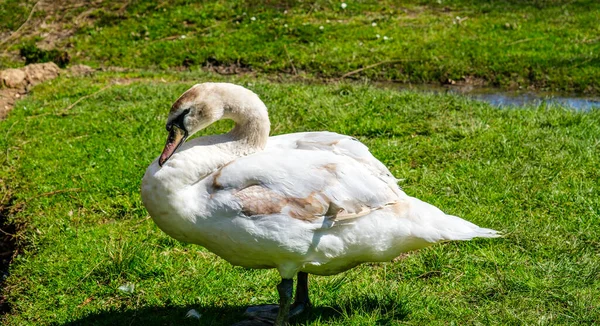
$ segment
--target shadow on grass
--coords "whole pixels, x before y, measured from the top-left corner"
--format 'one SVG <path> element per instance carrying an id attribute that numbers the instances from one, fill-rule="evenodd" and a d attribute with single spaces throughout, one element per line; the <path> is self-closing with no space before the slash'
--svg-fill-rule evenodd
<path id="1" fill-rule="evenodd" d="M 142 325 L 146 326 L 163 325 L 230 325 L 244 320 L 243 312 L 246 308 L 245 306 L 205 307 L 194 305 L 183 307 L 146 307 L 134 310 L 119 311 L 115 310 L 93 313 L 76 321 L 60 324 L 65 326 L 84 325 Z M 306 312 L 290 321 L 292 325 L 303 325 L 316 320 L 321 322 L 336 321 L 342 321 L 355 314 L 366 315 L 377 311 L 377 318 L 376 325 L 386 325 L 405 319 L 408 313 L 404 302 L 396 302 L 385 297 L 363 296 L 354 298 L 334 307 L 320 306 L 311 308 Z M 192 308 L 201 314 L 200 319 L 184 317 Z"/>

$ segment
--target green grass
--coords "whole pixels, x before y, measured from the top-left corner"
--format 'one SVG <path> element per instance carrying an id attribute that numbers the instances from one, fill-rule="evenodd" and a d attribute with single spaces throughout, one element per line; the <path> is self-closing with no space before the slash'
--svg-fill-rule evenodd
<path id="1" fill-rule="evenodd" d="M 86 8 L 69 6 L 51 15 L 50 23 L 55 21 L 77 32 L 59 44 L 70 53 L 73 62 L 89 64 L 97 67 L 114 66 L 129 68 L 148 68 L 168 70 L 210 65 L 226 66 L 233 65 L 264 73 L 298 74 L 305 78 L 324 77 L 339 77 L 349 72 L 375 65 L 349 77 L 416 83 L 443 83 L 467 79 L 505 88 L 533 88 L 600 94 L 600 2 L 593 0 L 558 0 L 496 1 L 446 0 L 374 1 L 347 1 L 347 7 L 343 10 L 339 1 L 276 1 L 266 2 L 245 0 L 229 1 L 218 0 L 199 2 L 180 1 L 129 1 L 125 8 L 122 2 L 106 2 L 84 15 Z M 14 30 L 19 25 L 14 21 L 24 21 L 28 13 L 22 1 L 7 0 L 0 31 Z M 25 44 L 28 37 L 23 37 L 10 48 L 15 50 Z M 15 15 L 9 20 L 6 14 L 13 11 Z M 44 17 L 44 11 L 33 16 Z"/>
<path id="2" fill-rule="evenodd" d="M 148 216 L 139 197 L 140 180 L 149 162 L 159 154 L 165 139 L 164 123 L 170 104 L 193 83 L 215 79 L 233 81 L 255 90 L 269 107 L 274 134 L 314 130 L 329 130 L 359 137 L 390 168 L 406 192 L 478 224 L 506 232 L 506 238 L 442 244 L 413 253 L 401 261 L 383 264 L 366 264 L 334 277 L 312 277 L 310 292 L 315 308 L 297 322 L 310 325 L 437 324 L 600 324 L 600 226 L 600 169 L 600 110 L 578 113 L 558 107 L 500 110 L 462 97 L 376 89 L 365 85 L 278 83 L 246 77 L 219 78 L 205 73 L 102 73 L 90 78 L 62 78 L 37 86 L 0 125 L 0 178 L 11 194 L 10 220 L 19 225 L 20 253 L 12 264 L 6 290 L 12 311 L 2 318 L 5 325 L 198 325 L 230 324 L 241 319 L 245 305 L 276 302 L 277 272 L 236 268 L 200 247 L 176 242 L 160 231 Z M 116 80 L 134 83 L 116 84 L 85 99 L 66 112 L 68 105 Z M 232 125 L 225 121 L 207 129 L 204 134 L 223 132 Z M 199 321 L 183 318 L 191 307 L 203 314 Z M 120 291 L 118 287 L 127 283 L 136 285 L 133 294 Z"/>

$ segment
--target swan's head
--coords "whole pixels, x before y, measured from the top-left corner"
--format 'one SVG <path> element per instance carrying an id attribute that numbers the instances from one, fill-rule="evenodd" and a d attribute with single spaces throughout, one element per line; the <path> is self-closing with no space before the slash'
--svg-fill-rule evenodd
<path id="1" fill-rule="evenodd" d="M 214 92 L 215 84 L 211 83 L 195 85 L 181 95 L 172 106 L 166 124 L 166 128 L 169 133 L 166 144 L 158 162 L 161 167 L 185 141 L 191 135 L 205 128 L 216 121 L 222 118 L 224 107 L 220 96 Z"/>
<path id="2" fill-rule="evenodd" d="M 268 137 L 268 129 L 269 125 L 267 111 L 265 106 L 255 93 L 241 86 L 227 83 L 205 83 L 195 85 L 181 95 L 172 106 L 165 126 L 169 134 L 166 144 L 158 162 L 161 167 L 191 135 L 203 129 L 222 118 L 232 119 L 238 123 L 242 122 L 250 117 L 258 116 L 266 120 L 266 133 L 262 130 L 257 133 Z"/>

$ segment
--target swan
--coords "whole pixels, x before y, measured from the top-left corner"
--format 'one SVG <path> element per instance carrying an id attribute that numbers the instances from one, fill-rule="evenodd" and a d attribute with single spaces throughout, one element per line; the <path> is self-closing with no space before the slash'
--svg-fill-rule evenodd
<path id="1" fill-rule="evenodd" d="M 492 238 L 500 236 L 499 232 L 478 226 L 455 216 L 445 214 L 436 207 L 404 193 L 388 169 L 370 153 L 367 147 L 352 137 L 331 132 L 304 132 L 269 137 L 270 125 L 266 106 L 255 93 L 241 86 L 227 83 L 204 83 L 195 85 L 181 95 L 172 106 L 166 124 L 168 136 L 163 152 L 150 164 L 142 180 L 141 195 L 144 205 L 158 227 L 168 235 L 180 241 L 201 245 L 234 265 L 259 269 L 277 268 L 282 280 L 277 287 L 280 299 L 278 305 L 252 307 L 245 311 L 247 315 L 268 319 L 276 325 L 286 325 L 290 316 L 295 316 L 311 305 L 308 292 L 308 274 L 331 275 L 343 272 L 362 263 L 390 261 L 404 252 L 422 248 L 438 242 L 452 240 L 469 240 L 476 237 Z M 186 142 L 188 137 L 220 119 L 232 119 L 235 124 L 231 131 L 224 134 L 199 137 Z M 292 303 L 293 279 L 297 275 L 296 295 Z"/>

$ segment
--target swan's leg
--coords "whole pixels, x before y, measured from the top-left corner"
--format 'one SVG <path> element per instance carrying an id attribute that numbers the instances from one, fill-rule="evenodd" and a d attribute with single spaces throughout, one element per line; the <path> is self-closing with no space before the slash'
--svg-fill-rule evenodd
<path id="1" fill-rule="evenodd" d="M 277 287 L 279 294 L 280 299 L 279 304 L 279 310 L 275 321 L 274 326 L 282 326 L 288 324 L 289 314 L 292 301 L 293 283 L 293 279 L 282 279 L 281 283 Z"/>
<path id="2" fill-rule="evenodd" d="M 291 305 L 293 281 L 292 279 L 282 279 L 282 281 L 277 287 L 279 293 L 280 299 L 279 305 L 263 305 L 248 307 L 244 314 L 245 315 L 253 318 L 256 322 L 273 323 L 276 325 L 282 325 L 280 319 L 287 323 L 287 318 L 296 316 L 302 313 L 311 305 L 308 294 L 308 274 L 303 272 L 299 272 L 294 303 Z M 281 314 L 282 308 L 286 309 L 285 305 L 287 305 L 287 312 Z"/>
<path id="3" fill-rule="evenodd" d="M 294 304 L 292 306 L 290 313 L 289 312 L 290 318 L 300 314 L 310 307 L 311 305 L 308 293 L 308 274 L 304 272 L 299 272 L 297 282 L 296 291 Z"/>

